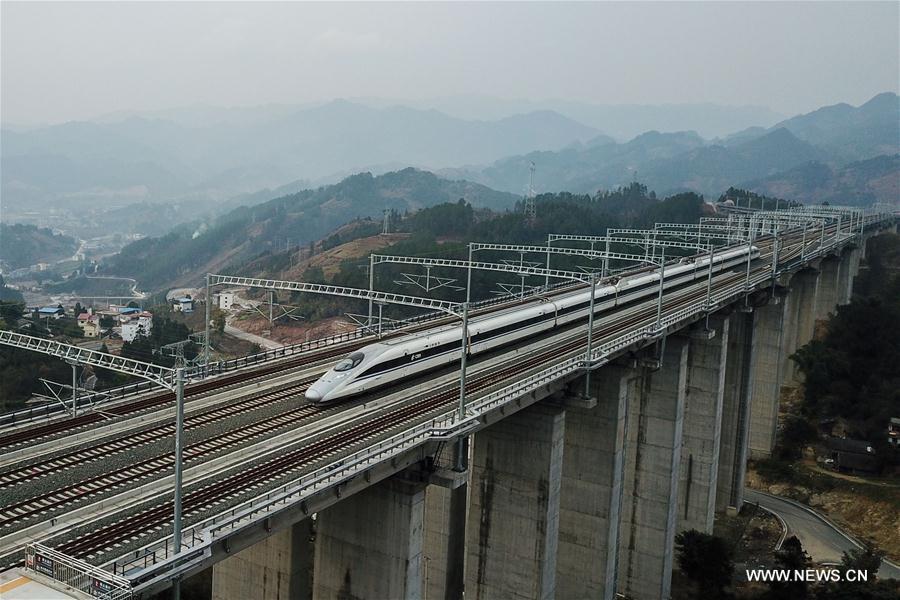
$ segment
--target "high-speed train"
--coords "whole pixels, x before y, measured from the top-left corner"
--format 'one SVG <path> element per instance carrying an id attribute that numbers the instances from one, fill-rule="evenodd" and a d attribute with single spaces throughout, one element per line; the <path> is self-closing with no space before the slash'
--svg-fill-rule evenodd
<path id="1" fill-rule="evenodd" d="M 456 323 L 371 344 L 346 356 L 309 388 L 304 395 L 312 403 L 332 402 L 400 382 L 460 361 L 462 349 L 462 323 Z M 468 320 L 468 353 L 474 355 L 501 347 L 573 322 L 588 319 L 591 290 L 582 288 L 525 308 L 517 307 Z M 595 288 L 595 314 L 659 293 L 659 271 L 654 270 L 628 276 Z M 708 277 L 709 257 L 683 258 L 676 266 L 666 265 L 664 288 L 669 289 Z M 758 247 L 744 247 L 715 254 L 713 265 L 714 273 L 746 263 L 748 250 L 755 259 L 759 254 Z"/>

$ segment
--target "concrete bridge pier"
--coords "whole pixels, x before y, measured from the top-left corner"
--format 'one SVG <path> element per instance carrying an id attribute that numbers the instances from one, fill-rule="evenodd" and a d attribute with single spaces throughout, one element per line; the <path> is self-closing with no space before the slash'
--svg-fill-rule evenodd
<path id="1" fill-rule="evenodd" d="M 674 539 L 678 517 L 679 481 L 681 466 L 689 341 L 681 336 L 671 336 L 666 340 L 659 367 L 643 367 L 636 392 L 629 403 L 626 442 L 625 486 L 619 552 L 618 592 L 636 600 L 666 598 L 670 596 Z"/>
<path id="2" fill-rule="evenodd" d="M 576 407 L 574 402 L 568 403 L 561 489 L 557 565 L 557 598 L 615 598 L 621 509 L 623 497 L 625 448 L 628 402 L 633 393 L 636 370 L 625 366 L 608 365 L 592 373 L 591 399 Z"/>
<path id="3" fill-rule="evenodd" d="M 790 350 L 789 355 L 813 339 L 815 329 L 817 297 L 820 275 L 820 271 L 813 269 L 803 269 L 796 274 L 791 282 L 792 294 L 797 294 L 798 313 L 792 324 L 795 329 L 794 342 Z M 788 385 L 798 385 L 802 383 L 802 374 L 797 367 L 796 363 L 788 358 L 787 381 Z"/>
<path id="4" fill-rule="evenodd" d="M 467 472 L 450 474 L 438 484 L 433 483 L 426 488 L 425 505 L 425 529 L 423 565 L 424 584 L 427 598 L 451 600 L 459 600 L 463 595 L 464 575 L 466 512 L 468 500 Z"/>
<path id="5" fill-rule="evenodd" d="M 783 318 L 780 325 L 783 329 L 782 351 L 779 355 L 781 363 L 779 371 L 780 376 L 779 389 L 780 395 L 780 386 L 787 386 L 792 382 L 793 364 L 790 358 L 797 346 L 799 330 L 797 324 L 800 318 L 800 314 L 803 309 L 800 288 L 801 283 L 795 276 L 790 281 L 784 297 L 785 306 Z"/>
<path id="6" fill-rule="evenodd" d="M 837 303 L 842 305 L 850 302 L 852 295 L 853 281 L 859 270 L 860 254 L 859 248 L 852 248 L 844 251 L 840 258 L 838 281 Z"/>
<path id="7" fill-rule="evenodd" d="M 779 404 L 785 369 L 790 366 L 790 344 L 793 337 L 789 332 L 795 329 L 789 320 L 801 302 L 797 294 L 786 294 L 776 289 L 766 305 L 756 308 L 750 320 L 741 324 L 739 335 L 735 336 L 735 346 L 732 351 L 737 361 L 745 361 L 745 366 L 735 366 L 734 384 L 730 388 L 734 402 L 741 406 L 749 405 L 748 444 L 750 456 L 754 458 L 770 457 L 775 444 Z M 740 508 L 740 502 L 735 503 L 736 497 L 732 495 L 729 501 L 724 496 L 720 498 L 720 509 L 729 506 Z M 743 372 L 749 373 L 749 381 L 741 381 Z M 749 396 L 752 384 L 752 402 Z M 740 460 L 740 456 L 734 455 L 734 460 Z"/>
<path id="8" fill-rule="evenodd" d="M 313 584 L 313 598 L 322 600 L 339 598 L 350 599 L 367 599 L 386 598 L 416 600 L 423 597 L 423 549 L 426 482 L 405 479 L 401 474 L 371 486 L 345 499 L 318 513 Z"/>
<path id="9" fill-rule="evenodd" d="M 677 531 L 692 529 L 712 534 L 716 502 L 722 434 L 722 424 L 730 319 L 719 317 L 710 317 L 708 327 L 694 327 L 687 332 L 688 347 L 681 469 L 679 481 L 678 514 Z"/>
<path id="10" fill-rule="evenodd" d="M 857 247 L 852 247 L 849 252 L 850 273 L 848 287 L 846 293 L 846 303 L 849 303 L 852 297 L 853 285 L 854 280 L 859 272 L 862 255 L 861 249 Z"/>
<path id="11" fill-rule="evenodd" d="M 766 445 L 774 440 L 775 421 L 780 387 L 778 353 L 782 344 L 779 309 L 783 313 L 785 304 L 776 304 L 771 311 L 765 312 L 770 305 L 749 312 L 745 310 L 733 312 L 728 318 L 729 327 L 722 416 L 722 429 L 716 497 L 716 511 L 739 511 L 742 505 L 747 456 L 753 440 L 754 410 L 760 400 L 755 396 L 758 391 L 767 411 L 771 412 L 771 421 L 765 421 L 771 430 L 766 439 Z M 762 323 L 764 330 L 759 329 L 757 323 Z"/>
<path id="12" fill-rule="evenodd" d="M 467 522 L 466 589 L 467 600 L 489 600 L 495 598 L 531 600 L 550 600 L 556 596 L 557 546 L 566 421 L 566 411 L 562 407 L 547 403 L 538 403 L 513 414 L 475 434 L 470 479 L 470 505 Z"/>
<path id="13" fill-rule="evenodd" d="M 261 600 L 308 600 L 311 596 L 311 583 L 313 551 L 311 521 L 306 519 L 259 542 L 214 565 L 212 569 L 212 600 L 244 600 L 248 598 L 257 598 Z"/>
<path id="14" fill-rule="evenodd" d="M 832 314 L 838 304 L 840 260 L 835 258 L 828 258 L 823 260 L 820 267 L 821 271 L 819 282 L 819 291 L 815 308 L 815 318 L 818 320 L 827 320 L 831 312 Z"/>

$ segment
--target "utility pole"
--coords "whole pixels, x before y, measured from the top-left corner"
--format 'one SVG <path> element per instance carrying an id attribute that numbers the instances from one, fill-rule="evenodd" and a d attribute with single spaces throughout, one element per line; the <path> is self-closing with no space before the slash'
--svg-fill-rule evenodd
<path id="1" fill-rule="evenodd" d="M 774 280 L 777 274 L 778 260 L 780 241 L 779 235 L 779 231 L 776 227 L 775 236 L 775 240 L 773 248 L 772 276 L 773 280 Z"/>
<path id="2" fill-rule="evenodd" d="M 373 308 L 373 300 L 372 295 L 374 291 L 374 258 L 372 254 L 370 254 L 369 263 L 369 289 L 368 312 L 368 319 L 367 326 L 370 332 L 372 328 Z"/>
<path id="3" fill-rule="evenodd" d="M 801 262 L 805 262 L 806 248 L 806 240 L 807 228 L 806 223 L 803 223 L 803 228 L 801 246 Z"/>
<path id="4" fill-rule="evenodd" d="M 550 269 L 550 261 L 551 255 L 550 251 L 551 245 L 550 234 L 548 234 L 546 264 L 546 270 L 549 271 Z M 548 272 L 545 277 L 545 289 L 549 289 L 549 285 L 550 285 L 549 281 L 550 277 Z"/>
<path id="5" fill-rule="evenodd" d="M 585 364 L 586 368 L 585 377 L 585 397 L 590 398 L 591 353 L 593 340 L 594 318 L 595 299 L 597 278 L 595 273 L 591 273 L 590 289 L 591 293 L 590 297 L 588 326 L 587 339 L 587 346 L 585 356 Z"/>
<path id="6" fill-rule="evenodd" d="M 71 362 L 72 372 L 72 416 L 77 418 L 77 404 L 78 400 L 77 395 L 77 362 Z"/>
<path id="7" fill-rule="evenodd" d="M 665 246 L 663 246 L 661 254 L 660 271 L 660 282 L 658 296 L 657 316 L 656 323 L 656 329 L 660 331 L 661 327 L 662 307 L 664 288 L 665 264 Z"/>
<path id="8" fill-rule="evenodd" d="M 465 396 L 466 374 L 468 343 L 468 302 L 462 304 L 462 323 L 460 371 L 460 385 L 458 415 L 460 423 L 465 419 Z M 467 466 L 467 437 L 460 437 L 457 441 L 455 470 L 461 472 L 465 470 Z"/>
<path id="9" fill-rule="evenodd" d="M 204 357 L 203 361 L 204 367 L 204 372 L 208 377 L 208 373 L 210 354 L 210 332 L 211 306 L 212 298 L 210 292 L 210 274 L 206 273 L 206 292 L 205 315 L 205 327 L 204 350 Z"/>
<path id="10" fill-rule="evenodd" d="M 174 469 L 175 479 L 173 518 L 173 550 L 176 555 L 181 552 L 182 540 L 182 490 L 184 407 L 184 367 L 180 364 L 176 369 L 176 425 L 175 448 L 175 465 Z M 176 578 L 173 582 L 173 600 L 180 600 L 180 580 Z"/>
<path id="11" fill-rule="evenodd" d="M 182 510 L 183 449 L 184 425 L 184 397 L 185 369 L 184 346 L 192 340 L 189 339 L 165 345 L 161 348 L 164 352 L 175 357 L 175 375 L 174 388 L 176 400 L 175 446 L 174 469 L 173 532 L 173 553 L 177 554 L 181 552 Z M 173 600 L 180 600 L 180 581 L 177 577 L 173 582 Z"/>
<path id="12" fill-rule="evenodd" d="M 472 266 L 473 250 L 471 241 L 468 245 L 468 260 L 467 273 L 466 296 L 466 306 L 471 302 L 472 271 Z"/>

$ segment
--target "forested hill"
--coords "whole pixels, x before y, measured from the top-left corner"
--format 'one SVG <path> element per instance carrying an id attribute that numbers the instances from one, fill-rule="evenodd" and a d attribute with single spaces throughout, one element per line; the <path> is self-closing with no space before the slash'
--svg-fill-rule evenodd
<path id="1" fill-rule="evenodd" d="M 8 225 L 0 223 L 0 261 L 7 268 L 12 270 L 33 265 L 42 262 L 52 262 L 72 256 L 78 247 L 76 240 L 66 235 L 56 234 L 50 229 L 36 227 L 32 225 L 18 224 Z"/>
<path id="2" fill-rule="evenodd" d="M 344 228 L 317 247 L 312 257 L 291 263 L 285 252 L 263 255 L 236 274 L 250 276 L 279 278 L 365 288 L 368 284 L 365 268 L 368 264 L 366 253 L 375 247 L 379 253 L 465 260 L 468 256 L 467 241 L 545 245 L 548 233 L 584 235 L 601 235 L 610 227 L 646 228 L 657 222 L 695 222 L 715 210 L 698 195 L 690 192 L 675 195 L 661 200 L 645 186 L 636 182 L 617 190 L 590 195 L 569 193 L 543 194 L 536 197 L 537 214 L 533 223 L 526 223 L 522 211 L 501 213 L 475 210 L 465 202 L 446 203 L 406 215 L 394 215 L 393 228 L 398 234 L 387 239 L 364 227 Z M 359 301 L 296 293 L 289 296 L 289 304 L 298 307 L 298 313 L 312 320 L 336 316 L 365 309 Z M 376 269 L 375 282 L 378 290 L 416 294 L 404 272 L 423 272 L 407 265 L 382 264 Z M 472 300 L 479 300 L 493 296 L 501 283 L 517 286 L 522 282 L 517 274 L 477 271 L 472 273 Z M 460 302 L 466 297 L 462 287 L 450 285 L 430 289 L 429 297 Z M 590 260 L 583 257 L 554 256 L 553 267 L 576 271 L 589 266 Z M 512 257 L 508 254 L 484 250 L 478 253 L 478 259 L 490 262 L 501 262 Z M 394 319 L 409 316 L 415 312 L 389 305 L 384 314 Z M 449 278 L 460 277 L 460 271 L 436 266 L 432 275 Z M 613 247 L 615 251 L 634 252 L 634 246 Z M 528 279 L 527 285 L 543 284 L 543 277 Z"/>
<path id="3" fill-rule="evenodd" d="M 107 272 L 135 277 L 143 289 L 159 290 L 169 287 L 198 283 L 205 272 L 236 268 L 258 255 L 291 246 L 304 246 L 325 236 L 340 226 L 359 218 L 381 219 L 382 211 L 386 209 L 402 213 L 462 198 L 476 207 L 501 211 L 513 208 L 519 197 L 465 181 L 449 181 L 424 171 L 409 168 L 375 177 L 368 172 L 352 176 L 337 184 L 287 195 L 252 207 L 240 207 L 209 223 L 180 226 L 163 237 L 144 239 L 129 245 L 108 261 L 104 268 Z"/>
<path id="4" fill-rule="evenodd" d="M 817 161 L 807 163 L 781 173 L 764 178 L 744 183 L 746 187 L 765 194 L 811 203 L 828 202 L 832 204 L 866 206 L 877 202 L 894 204 L 900 196 L 900 154 L 893 154 L 851 163 L 842 167 L 833 167 Z"/>

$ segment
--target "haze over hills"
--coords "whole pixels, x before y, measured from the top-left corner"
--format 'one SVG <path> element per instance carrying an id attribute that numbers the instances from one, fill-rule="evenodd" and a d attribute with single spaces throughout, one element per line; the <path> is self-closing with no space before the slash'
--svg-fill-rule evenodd
<path id="1" fill-rule="evenodd" d="M 375 164 L 436 167 L 485 162 L 539 148 L 560 149 L 573 142 L 597 137 L 599 131 L 549 110 L 515 115 L 492 121 L 461 120 L 433 110 L 424 111 L 398 106 L 378 109 L 340 100 L 318 106 L 291 111 L 277 110 L 268 118 L 257 117 L 256 113 L 242 113 L 230 121 L 198 120 L 209 124 L 191 126 L 171 120 L 133 116 L 116 122 L 72 122 L 30 131 L 2 131 L 2 191 L 8 206 L 15 207 L 27 202 L 88 203 L 100 200 L 113 205 L 137 201 L 218 200 L 303 179 L 318 179 L 337 172 L 358 171 Z"/>
<path id="2" fill-rule="evenodd" d="M 528 178 L 528 166 L 532 160 L 539 165 L 535 185 L 540 190 L 568 190 L 574 192 L 587 192 L 622 185 L 636 178 L 662 194 L 689 190 L 715 197 L 729 186 L 762 179 L 813 161 L 839 168 L 849 162 L 897 153 L 900 149 L 900 98 L 894 93 L 884 93 L 857 108 L 844 104 L 827 107 L 783 121 L 770 128 L 757 127 L 744 130 L 725 138 L 707 142 L 692 132 L 669 134 L 650 132 L 623 144 L 613 143 L 568 148 L 553 152 L 535 152 L 503 159 L 485 167 L 447 170 L 441 172 L 476 181 L 497 189 L 519 192 Z"/>
<path id="3" fill-rule="evenodd" d="M 0 222 L 0 264 L 10 270 L 27 267 L 40 262 L 54 262 L 61 259 L 71 257 L 78 248 L 77 242 L 71 237 L 55 233 L 48 229 L 37 228 L 30 225 L 17 224 L 9 225 Z"/>
<path id="4" fill-rule="evenodd" d="M 506 157 L 537 151 L 555 151 L 594 139 L 606 132 L 623 140 L 653 128 L 665 132 L 696 129 L 703 135 L 718 135 L 755 125 L 768 125 L 781 117 L 769 109 L 712 105 L 607 106 L 557 100 L 538 102 L 471 96 L 414 101 L 371 99 L 290 106 L 281 104 L 246 107 L 195 106 L 154 111 L 120 111 L 88 121 L 72 122 L 27 129 L 5 126 L 2 132 L 2 191 L 8 207 L 15 209 L 28 201 L 82 207 L 101 200 L 108 206 L 121 206 L 136 202 L 190 202 L 196 205 L 182 213 L 196 215 L 226 199 L 303 180 L 316 184 L 328 184 L 365 169 L 376 174 L 411 166 L 433 169 L 485 164 Z"/>
<path id="5" fill-rule="evenodd" d="M 810 162 L 778 174 L 745 183 L 744 187 L 765 195 L 792 199 L 809 203 L 823 203 L 863 206 L 879 203 L 896 204 L 900 196 L 900 154 L 881 156 L 848 164 L 841 167 L 831 167 L 820 162 Z"/>
<path id="6" fill-rule="evenodd" d="M 861 106 L 855 108 L 845 103 L 824 107 L 810 113 L 797 116 L 777 124 L 773 128 L 784 127 L 801 139 L 822 148 L 831 154 L 837 162 L 860 160 L 897 152 L 900 144 L 900 97 L 894 93 L 886 92 L 876 96 Z"/>
<path id="7" fill-rule="evenodd" d="M 134 276 L 143 287 L 151 289 L 196 284 L 205 272 L 213 272 L 226 266 L 239 266 L 245 261 L 267 251 L 284 250 L 286 246 L 300 247 L 323 237 L 352 220 L 376 217 L 375 226 L 380 230 L 378 223 L 385 208 L 401 213 L 463 198 L 474 206 L 502 211 L 513 207 L 518 197 L 464 181 L 449 181 L 424 171 L 408 168 L 376 177 L 367 172 L 347 178 L 338 184 L 286 195 L 251 207 L 239 207 L 207 223 L 177 227 L 165 236 L 140 240 L 127 246 L 108 262 L 105 270 L 109 273 Z"/>
<path id="8" fill-rule="evenodd" d="M 693 131 L 706 138 L 721 137 L 752 126 L 768 127 L 785 118 L 785 115 L 762 106 L 729 106 L 711 103 L 677 104 L 598 104 L 561 99 L 549 99 L 540 101 L 472 95 L 457 95 L 419 100 L 391 100 L 380 98 L 361 98 L 353 100 L 372 106 L 386 106 L 401 104 L 417 108 L 432 108 L 457 118 L 495 120 L 510 114 L 525 113 L 541 110 L 551 110 L 595 128 L 621 141 L 626 141 L 647 131 L 656 130 L 664 132 Z"/>
<path id="9" fill-rule="evenodd" d="M 514 194 L 526 192 L 532 160 L 537 166 L 535 184 L 538 191 L 596 192 L 639 180 L 662 195 L 691 190 L 715 197 L 730 186 L 779 179 L 778 175 L 814 161 L 835 172 L 849 163 L 900 152 L 900 97 L 884 92 L 857 108 L 841 103 L 784 120 L 771 127 L 753 126 L 710 141 L 693 131 L 650 130 L 622 143 L 605 132 L 623 132 L 616 111 L 627 121 L 687 123 L 706 112 L 712 121 L 725 114 L 729 122 L 776 119 L 774 113 L 705 105 L 670 107 L 599 107 L 569 102 L 556 105 L 569 113 L 541 110 L 486 120 L 465 119 L 431 109 L 410 108 L 369 99 L 367 104 L 342 100 L 302 107 L 281 105 L 241 108 L 196 107 L 155 112 L 110 114 L 94 122 L 73 122 L 31 130 L 2 131 L 2 190 L 5 220 L 30 222 L 59 228 L 68 223 L 77 235 L 92 235 L 93 225 L 126 233 L 160 235 L 165 227 L 197 219 L 209 219 L 228 210 L 339 181 L 363 170 L 377 175 L 410 167 L 426 168 L 451 179 L 464 179 Z M 499 115 L 502 108 L 534 108 L 542 104 L 463 96 L 455 112 L 461 115 Z M 891 186 L 852 178 L 848 180 L 860 188 L 840 187 L 858 201 L 869 196 L 882 200 Z M 170 204 L 164 219 L 153 220 L 156 203 Z M 802 198 L 812 198 L 813 188 L 800 189 L 796 183 L 788 188 Z M 48 209 L 61 208 L 67 214 L 56 214 L 53 221 L 41 221 Z M 79 222 L 78 215 L 94 214 L 99 206 L 104 213 Z M 436 99 L 434 103 L 452 108 L 452 99 Z M 599 128 L 570 118 L 577 113 Z"/>

